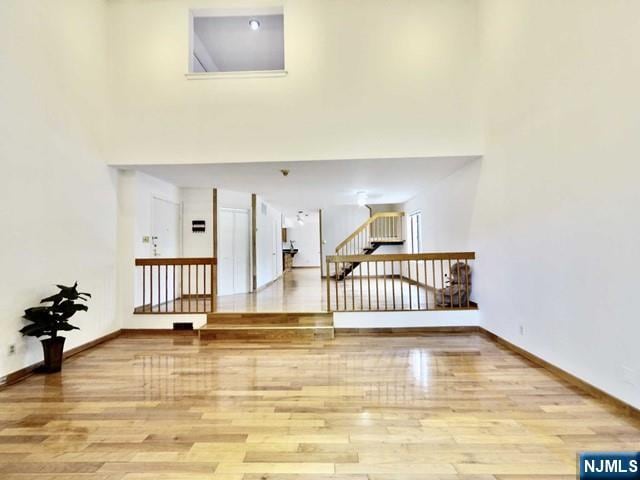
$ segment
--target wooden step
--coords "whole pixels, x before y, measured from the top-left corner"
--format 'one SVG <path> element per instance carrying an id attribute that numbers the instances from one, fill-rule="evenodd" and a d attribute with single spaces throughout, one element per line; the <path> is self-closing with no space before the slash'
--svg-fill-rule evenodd
<path id="1" fill-rule="evenodd" d="M 334 330 L 333 325 L 314 325 L 306 326 L 268 324 L 251 323 L 253 324 L 219 325 L 206 325 L 199 330 L 199 335 L 201 339 L 235 339 L 258 340 L 277 340 L 306 339 L 310 340 L 319 339 L 330 339 L 334 338 Z"/>
<path id="2" fill-rule="evenodd" d="M 214 312 L 207 315 L 207 325 L 212 325 L 216 326 L 225 325 L 256 325 L 303 326 L 333 326 L 333 314 L 328 312 Z"/>

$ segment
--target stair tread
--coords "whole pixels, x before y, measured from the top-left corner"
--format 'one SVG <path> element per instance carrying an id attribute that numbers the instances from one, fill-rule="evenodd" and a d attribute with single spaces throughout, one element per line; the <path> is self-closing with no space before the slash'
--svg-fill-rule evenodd
<path id="1" fill-rule="evenodd" d="M 275 325 L 272 323 L 245 323 L 241 324 L 235 323 L 237 324 L 223 325 L 212 325 L 210 324 L 202 326 L 201 328 L 212 329 L 231 329 L 238 328 L 236 329 L 247 328 L 259 328 L 267 330 L 289 329 L 291 328 L 296 329 L 319 328 L 333 328 L 333 325 L 297 325 L 291 324 L 279 325 Z"/>
<path id="2" fill-rule="evenodd" d="M 327 329 L 333 329 L 333 325 L 284 325 L 262 324 L 244 324 L 240 325 L 237 324 L 233 325 L 206 325 L 200 328 L 203 330 L 304 330 Z"/>

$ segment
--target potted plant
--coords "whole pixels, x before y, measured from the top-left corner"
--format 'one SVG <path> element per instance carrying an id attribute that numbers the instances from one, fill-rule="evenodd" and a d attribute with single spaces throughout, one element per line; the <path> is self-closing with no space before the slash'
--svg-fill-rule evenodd
<path id="1" fill-rule="evenodd" d="M 70 331 L 79 328 L 72 325 L 67 321 L 78 311 L 87 311 L 88 307 L 82 303 L 75 303 L 80 300 L 85 301 L 92 296 L 88 293 L 78 292 L 77 287 L 77 282 L 71 287 L 56 285 L 61 290 L 56 294 L 43 299 L 40 303 L 52 303 L 48 306 L 40 306 L 29 308 L 25 311 L 23 318 L 31 322 L 33 322 L 19 330 L 23 335 L 36 337 L 49 336 L 41 341 L 44 354 L 44 364 L 42 371 L 49 373 L 60 372 L 62 363 L 65 338 L 57 335 L 61 331 Z"/>

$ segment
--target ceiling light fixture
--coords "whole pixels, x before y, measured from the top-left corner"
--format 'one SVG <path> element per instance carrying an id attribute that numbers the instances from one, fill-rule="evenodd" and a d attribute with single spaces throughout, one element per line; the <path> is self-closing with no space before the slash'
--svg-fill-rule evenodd
<path id="1" fill-rule="evenodd" d="M 261 26 L 260 22 L 256 19 L 253 19 L 249 20 L 249 26 L 251 30 L 255 31 L 259 30 L 260 26 Z"/>
<path id="2" fill-rule="evenodd" d="M 363 191 L 359 191 L 358 193 L 357 191 L 357 202 L 358 206 L 362 207 L 366 205 L 368 198 L 367 193 Z"/>

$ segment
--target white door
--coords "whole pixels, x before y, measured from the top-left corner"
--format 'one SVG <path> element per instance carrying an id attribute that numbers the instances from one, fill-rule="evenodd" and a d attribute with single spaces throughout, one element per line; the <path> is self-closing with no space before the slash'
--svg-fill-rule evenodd
<path id="1" fill-rule="evenodd" d="M 250 228 L 249 221 L 250 217 L 248 209 L 234 212 L 234 227 L 233 231 L 234 245 L 234 293 L 245 293 L 250 291 Z"/>
<path id="2" fill-rule="evenodd" d="M 250 290 L 249 281 L 250 273 L 249 250 L 249 210 L 220 209 L 218 220 L 218 291 L 219 295 L 227 295 L 237 293 L 245 293 Z"/>
<path id="3" fill-rule="evenodd" d="M 180 204 L 155 197 L 152 197 L 152 204 L 151 221 L 152 249 L 151 253 L 154 257 L 173 258 L 179 257 L 181 252 L 181 236 L 180 231 L 181 227 L 180 208 Z M 156 270 L 160 269 L 159 282 L 157 293 L 152 300 L 152 304 L 163 303 L 167 301 L 171 301 L 176 298 L 176 292 L 180 290 L 180 282 L 178 278 L 176 285 L 171 281 L 165 286 L 165 280 L 171 272 L 167 267 L 157 267 Z M 148 283 L 152 280 L 148 277 Z"/>
<path id="4" fill-rule="evenodd" d="M 174 258 L 179 256 L 180 250 L 180 208 L 179 204 L 159 198 L 152 197 L 152 223 L 151 227 L 152 239 L 152 252 L 153 256 L 168 258 Z"/>

